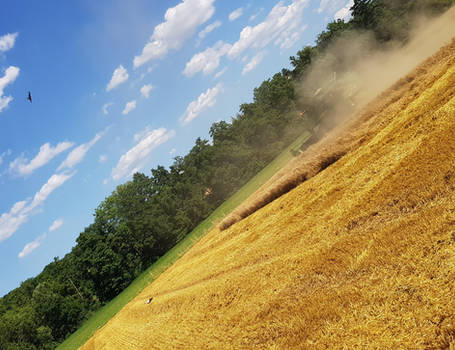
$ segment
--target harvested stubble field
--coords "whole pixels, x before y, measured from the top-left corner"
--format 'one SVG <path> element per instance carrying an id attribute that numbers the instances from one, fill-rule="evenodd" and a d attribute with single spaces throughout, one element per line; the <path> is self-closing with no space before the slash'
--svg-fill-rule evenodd
<path id="1" fill-rule="evenodd" d="M 204 236 L 196 245 L 133 300 L 85 344 L 82 349 L 383 349 L 455 349 L 455 40 L 372 102 L 357 119 L 313 148 L 314 154 L 302 161 L 301 175 L 306 172 L 307 181 L 223 231 L 216 228 Z M 331 154 L 338 154 L 337 161 L 324 169 L 323 162 Z M 153 295 L 150 305 L 144 302 Z"/>

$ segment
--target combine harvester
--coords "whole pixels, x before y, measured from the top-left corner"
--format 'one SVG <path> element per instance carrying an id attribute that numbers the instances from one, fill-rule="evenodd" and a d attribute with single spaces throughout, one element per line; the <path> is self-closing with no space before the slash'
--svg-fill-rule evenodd
<path id="1" fill-rule="evenodd" d="M 282 196 L 237 220 L 224 231 L 214 228 L 170 268 L 160 276 L 92 337 L 81 349 L 85 350 L 118 349 L 353 349 L 455 349 L 455 41 L 451 42 L 374 100 L 343 128 L 335 131 L 300 155 L 300 162 L 288 172 L 301 171 L 300 178 Z"/>

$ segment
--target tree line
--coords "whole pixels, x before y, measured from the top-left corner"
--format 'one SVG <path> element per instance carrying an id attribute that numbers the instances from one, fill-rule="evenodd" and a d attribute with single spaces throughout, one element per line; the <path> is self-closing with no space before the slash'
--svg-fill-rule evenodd
<path id="1" fill-rule="evenodd" d="M 316 98 L 312 96 L 297 96 L 296 85 L 304 79 L 311 66 L 337 38 L 347 32 L 360 29 L 371 31 L 379 42 L 385 44 L 392 40 L 407 42 L 413 16 L 421 11 L 437 15 L 449 8 L 455 0 L 355 0 L 351 9 L 352 17 L 348 22 L 337 20 L 328 24 L 326 30 L 319 34 L 314 46 L 306 46 L 290 59 L 291 69 L 284 69 L 254 89 L 253 102 L 240 105 L 238 114 L 230 120 L 213 123 L 209 130 L 210 140 L 198 138 L 187 155 L 175 158 L 170 168 L 158 166 L 149 174 L 135 173 L 132 180 L 118 186 L 95 210 L 93 222 L 80 233 L 72 250 L 61 259 L 56 258 L 37 276 L 29 279 L 0 299 L 0 350 L 22 350 L 53 349 L 74 331 L 99 308 L 111 300 L 130 284 L 137 276 L 188 234 L 217 207 L 264 167 L 292 141 L 306 130 L 312 131 L 321 121 L 332 106 L 329 98 Z"/>

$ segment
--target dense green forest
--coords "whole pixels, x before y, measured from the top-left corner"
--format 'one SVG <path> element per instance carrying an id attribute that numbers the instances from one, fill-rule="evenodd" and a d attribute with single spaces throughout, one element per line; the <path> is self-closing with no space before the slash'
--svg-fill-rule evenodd
<path id="1" fill-rule="evenodd" d="M 413 16 L 420 11 L 437 14 L 447 9 L 455 0 L 355 0 L 352 9 L 352 18 L 348 23 L 340 20 L 329 23 L 326 29 L 318 36 L 314 46 L 307 46 L 290 58 L 291 69 L 284 69 L 254 89 L 253 102 L 240 105 L 238 114 L 228 122 L 222 121 L 213 124 L 209 132 L 211 140 L 197 139 L 192 149 L 183 157 L 176 157 L 169 169 L 159 166 L 148 174 L 136 173 L 131 181 L 118 186 L 95 210 L 93 223 L 80 233 L 76 244 L 68 254 L 61 259 L 56 258 L 37 276 L 24 281 L 20 286 L 0 299 L 0 350 L 37 349 L 53 349 L 97 310 L 117 295 L 143 271 L 183 238 L 217 207 L 281 152 L 283 148 L 306 130 L 313 130 L 332 107 L 330 97 L 315 99 L 313 95 L 297 97 L 296 85 L 302 81 L 314 61 L 321 57 L 334 40 L 348 32 L 358 30 L 371 30 L 378 42 L 385 44 L 392 40 L 407 42 Z"/>

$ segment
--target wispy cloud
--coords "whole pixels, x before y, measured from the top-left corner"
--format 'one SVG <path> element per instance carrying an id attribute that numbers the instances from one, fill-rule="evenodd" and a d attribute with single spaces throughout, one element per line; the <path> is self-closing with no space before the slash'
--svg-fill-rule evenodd
<path id="1" fill-rule="evenodd" d="M 140 77 L 140 79 L 141 81 L 155 69 L 157 65 L 155 64 L 147 68 L 146 72 L 142 73 Z"/>
<path id="2" fill-rule="evenodd" d="M 72 147 L 73 147 L 74 143 L 70 142 L 62 142 L 53 147 L 49 144 L 51 143 L 46 143 L 41 146 L 38 154 L 30 161 L 26 158 L 21 157 L 17 158 L 10 163 L 9 167 L 10 171 L 20 176 L 26 176 L 32 174 L 36 170 L 51 161 L 54 157 Z"/>
<path id="3" fill-rule="evenodd" d="M 225 67 L 221 70 L 222 71 L 217 72 L 214 77 L 216 79 L 220 78 L 227 70 L 229 68 Z"/>
<path id="4" fill-rule="evenodd" d="M 150 91 L 154 89 L 154 86 L 151 84 L 145 84 L 147 85 L 143 85 L 140 90 L 142 96 L 147 99 L 149 98 Z"/>
<path id="5" fill-rule="evenodd" d="M 75 174 L 53 174 L 48 180 L 33 197 L 33 199 L 29 198 L 15 203 L 9 212 L 3 213 L 0 217 L 0 242 L 12 236 L 28 219 L 35 211 L 34 210 L 43 204 L 50 194 L 67 181 Z"/>
<path id="6" fill-rule="evenodd" d="M 42 241 L 46 238 L 46 234 L 43 235 L 37 238 L 33 241 L 29 243 L 26 244 L 23 249 L 18 255 L 18 257 L 22 259 L 23 258 L 28 255 L 35 250 L 40 246 Z"/>
<path id="7" fill-rule="evenodd" d="M 222 22 L 221 21 L 217 21 L 215 22 L 210 24 L 206 26 L 203 30 L 199 32 L 198 37 L 201 39 L 203 39 L 210 33 L 215 29 L 221 26 L 222 24 Z"/>
<path id="8" fill-rule="evenodd" d="M 105 131 L 97 133 L 93 139 L 87 143 L 80 145 L 74 149 L 69 153 L 67 157 L 60 165 L 57 170 L 61 170 L 66 168 L 69 169 L 73 168 L 74 166 L 82 161 L 87 153 L 94 144 L 100 140 L 103 135 L 104 135 Z"/>
<path id="9" fill-rule="evenodd" d="M 106 115 L 108 115 L 109 111 L 108 110 L 109 107 L 113 105 L 113 102 L 109 102 L 109 103 L 104 104 L 102 108 L 103 109 L 103 113 Z"/>
<path id="10" fill-rule="evenodd" d="M 122 112 L 123 115 L 126 115 L 136 108 L 136 100 L 132 100 L 134 101 L 127 102 L 123 111 Z"/>
<path id="11" fill-rule="evenodd" d="M 15 44 L 15 41 L 18 35 L 18 33 L 9 33 L 0 37 L 0 53 L 6 52 L 7 51 L 13 48 Z"/>
<path id="12" fill-rule="evenodd" d="M 184 125 L 186 125 L 196 118 L 200 113 L 209 108 L 214 106 L 216 102 L 216 96 L 223 91 L 223 88 L 221 82 L 214 87 L 209 89 L 204 93 L 199 96 L 197 100 L 191 102 L 188 106 L 184 114 L 180 119 L 181 123 Z"/>
<path id="13" fill-rule="evenodd" d="M 8 238 L 16 232 L 22 224 L 26 222 L 28 218 L 27 212 L 24 212 L 24 208 L 28 201 L 26 200 L 15 203 L 9 212 L 3 213 L 0 217 L 0 242 Z"/>
<path id="14" fill-rule="evenodd" d="M 189 77 L 193 76 L 197 73 L 202 71 L 204 75 L 210 74 L 216 70 L 220 63 L 220 58 L 229 52 L 232 46 L 223 42 L 224 41 L 219 41 L 212 47 L 208 47 L 205 51 L 195 54 L 187 64 L 183 72 L 183 74 Z"/>
<path id="15" fill-rule="evenodd" d="M 244 51 L 251 48 L 258 49 L 262 49 L 271 43 L 281 47 L 283 49 L 291 47 L 300 37 L 300 32 L 307 27 L 302 25 L 303 11 L 310 0 L 295 0 L 288 6 L 284 6 L 281 0 L 270 12 L 265 20 L 253 27 L 248 25 L 241 31 L 239 39 L 232 45 L 219 41 L 213 46 L 208 48 L 204 51 L 195 54 L 187 64 L 183 72 L 186 76 L 190 77 L 201 71 L 205 74 L 213 73 L 220 64 L 221 59 L 225 54 L 231 59 L 235 59 L 241 55 Z M 256 62 L 251 62 L 250 67 Z M 258 60 L 259 56 L 255 59 Z M 249 69 L 248 67 L 245 74 Z"/>
<path id="16" fill-rule="evenodd" d="M 70 174 L 55 174 L 51 176 L 48 180 L 35 195 L 27 211 L 28 212 L 37 207 L 41 205 L 48 197 L 51 193 L 61 186 L 72 177 L 74 173 Z"/>
<path id="17" fill-rule="evenodd" d="M 280 43 L 280 47 L 283 51 L 283 49 L 288 49 L 290 48 L 300 39 L 302 32 L 306 30 L 308 26 L 306 25 L 304 25 L 301 29 L 293 33 L 293 34 L 286 38 L 282 41 L 280 39 L 281 45 Z"/>
<path id="18" fill-rule="evenodd" d="M 229 21 L 234 21 L 243 15 L 243 9 L 242 7 L 235 10 L 229 14 Z"/>
<path id="19" fill-rule="evenodd" d="M 263 59 L 265 55 L 265 52 L 260 52 L 251 59 L 243 69 L 242 71 L 242 75 L 244 75 L 252 70 L 259 64 L 260 64 Z"/>
<path id="20" fill-rule="evenodd" d="M 264 8 L 260 8 L 256 13 L 250 16 L 249 21 L 252 21 L 256 19 L 259 15 L 261 13 L 264 11 Z"/>
<path id="21" fill-rule="evenodd" d="M 8 156 L 12 154 L 12 152 L 9 148 L 8 150 L 4 152 L 1 154 L 0 155 L 0 165 L 2 164 L 5 156 Z"/>
<path id="22" fill-rule="evenodd" d="M 129 150 L 123 155 L 121 157 L 116 167 L 112 171 L 111 175 L 114 180 L 118 180 L 130 176 L 139 171 L 144 165 L 152 151 L 160 145 L 175 136 L 175 130 L 169 130 L 162 128 L 151 130 L 147 127 L 146 130 L 138 134 L 139 136 L 135 137 L 135 141 L 139 141 L 136 145 Z"/>
<path id="23" fill-rule="evenodd" d="M 146 128 L 133 135 L 133 141 L 137 143 L 145 138 L 151 134 L 152 130 L 148 125 Z"/>
<path id="24" fill-rule="evenodd" d="M 346 21 L 348 21 L 349 20 L 351 16 L 351 12 L 350 10 L 354 4 L 354 0 L 349 0 L 347 4 L 342 8 L 335 13 L 334 18 L 336 20 L 340 19 Z"/>
<path id="25" fill-rule="evenodd" d="M 101 164 L 106 162 L 107 160 L 107 156 L 105 155 L 100 155 L 99 158 L 98 162 Z"/>
<path id="26" fill-rule="evenodd" d="M 156 26 L 150 40 L 143 49 L 141 55 L 135 57 L 133 62 L 135 68 L 140 66 L 153 59 L 160 59 L 165 57 L 169 50 L 176 50 L 180 48 L 185 40 L 193 36 L 197 28 L 211 18 L 214 13 L 215 9 L 213 5 L 214 0 L 186 0 L 174 7 L 167 10 L 165 14 L 165 21 Z"/>
<path id="27" fill-rule="evenodd" d="M 121 84 L 127 81 L 129 77 L 129 75 L 126 69 L 121 65 L 119 67 L 114 70 L 113 75 L 111 79 L 106 88 L 106 91 L 109 91 Z"/>
<path id="28" fill-rule="evenodd" d="M 322 13 L 325 9 L 331 0 L 321 0 L 320 3 L 319 7 L 317 11 L 318 13 Z"/>
<path id="29" fill-rule="evenodd" d="M 344 2 L 345 4 L 345 0 L 321 0 L 320 3 L 319 7 L 317 11 L 319 13 L 325 12 L 329 12 L 333 13 L 342 6 Z"/>
<path id="30" fill-rule="evenodd" d="M 58 219 L 57 219 L 53 222 L 49 228 L 49 231 L 52 232 L 56 230 L 62 226 L 64 222 L 65 221 L 61 218 L 60 218 Z"/>
<path id="31" fill-rule="evenodd" d="M 301 26 L 304 8 L 308 5 L 309 0 L 293 0 L 290 5 L 284 7 L 283 2 L 279 2 L 270 12 L 265 20 L 253 27 L 247 26 L 241 31 L 239 40 L 233 44 L 231 49 L 228 54 L 231 59 L 236 58 L 247 49 L 252 48 L 262 49 L 273 41 L 277 45 L 284 41 L 289 37 Z"/>
<path id="32" fill-rule="evenodd" d="M 11 96 L 3 96 L 3 94 L 5 87 L 15 81 L 18 75 L 19 75 L 20 70 L 19 68 L 14 66 L 11 66 L 6 69 L 5 74 L 4 76 L 0 78 L 0 112 L 2 112 L 9 104 L 13 99 Z"/>

